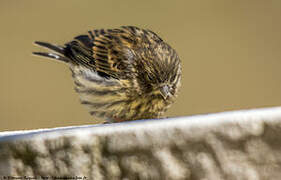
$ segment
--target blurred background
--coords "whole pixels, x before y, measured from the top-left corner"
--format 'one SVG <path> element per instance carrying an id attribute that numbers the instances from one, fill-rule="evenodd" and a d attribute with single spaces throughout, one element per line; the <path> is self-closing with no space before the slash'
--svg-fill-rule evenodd
<path id="1" fill-rule="evenodd" d="M 0 32 L 0 78 L 1 82 L 0 95 L 0 131 L 26 129 L 44 128 L 97 123 L 88 113 L 85 107 L 80 105 L 78 95 L 75 93 L 70 71 L 66 65 L 58 62 L 31 56 L 32 51 L 43 50 L 31 44 L 36 40 L 46 41 L 58 44 L 64 44 L 75 36 L 93 29 L 104 28 L 114 28 L 124 25 L 133 25 L 153 30 L 157 33 L 177 51 L 182 61 L 183 69 L 182 87 L 177 101 L 167 112 L 166 116 L 184 116 L 233 110 L 275 106 L 281 106 L 281 0 L 262 1 L 240 0 L 232 1 L 216 0 L 212 1 L 202 0 L 178 1 L 132 1 L 128 0 L 120 1 L 97 1 L 89 0 L 79 1 L 75 0 L 45 1 L 31 0 L 27 1 L 1 0 L 0 5 L 0 19 L 1 25 Z"/>

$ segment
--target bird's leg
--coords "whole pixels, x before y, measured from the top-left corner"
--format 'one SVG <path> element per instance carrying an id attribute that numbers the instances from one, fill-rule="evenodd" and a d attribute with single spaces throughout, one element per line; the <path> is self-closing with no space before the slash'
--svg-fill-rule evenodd
<path id="1" fill-rule="evenodd" d="M 116 116 L 113 117 L 115 123 L 116 122 L 124 122 L 125 120 L 120 118 Z"/>

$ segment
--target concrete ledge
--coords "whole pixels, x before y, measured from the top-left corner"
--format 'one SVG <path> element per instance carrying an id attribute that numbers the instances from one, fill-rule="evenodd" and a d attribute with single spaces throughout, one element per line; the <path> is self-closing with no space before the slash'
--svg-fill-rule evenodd
<path id="1" fill-rule="evenodd" d="M 222 179 L 240 180 L 245 179 L 249 180 L 264 179 L 280 179 L 281 175 L 281 107 L 272 108 L 229 112 L 213 114 L 155 120 L 145 120 L 114 124 L 82 126 L 28 131 L 8 132 L 0 132 L 0 179 L 11 177 L 25 177 L 40 179 L 46 178 L 53 179 L 65 177 L 71 179 L 91 179 L 95 180 L 104 179 L 199 179 L 217 180 Z"/>

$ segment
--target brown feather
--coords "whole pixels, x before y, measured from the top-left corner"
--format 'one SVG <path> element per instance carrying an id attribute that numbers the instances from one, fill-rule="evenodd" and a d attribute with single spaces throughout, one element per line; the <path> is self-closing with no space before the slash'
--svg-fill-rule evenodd
<path id="1" fill-rule="evenodd" d="M 80 95 L 82 103 L 88 106 L 92 115 L 106 119 L 111 122 L 148 118 L 157 118 L 167 109 L 174 100 L 177 94 L 180 85 L 181 71 L 180 60 L 175 50 L 166 43 L 155 33 L 151 31 L 132 26 L 122 26 L 121 28 L 111 29 L 102 29 L 90 31 L 86 34 L 75 37 L 72 41 L 66 43 L 64 47 L 41 42 L 38 44 L 61 54 L 60 56 L 53 55 L 48 56 L 47 53 L 37 53 L 35 54 L 60 60 L 63 60 L 69 64 L 72 71 L 77 91 Z"/>

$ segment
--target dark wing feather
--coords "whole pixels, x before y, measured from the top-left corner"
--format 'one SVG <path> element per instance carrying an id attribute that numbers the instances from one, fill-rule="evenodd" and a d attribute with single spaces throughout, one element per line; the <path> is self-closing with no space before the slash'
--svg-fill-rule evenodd
<path id="1" fill-rule="evenodd" d="M 129 47 L 132 43 L 134 41 L 132 36 L 127 32 L 121 29 L 114 29 L 104 30 L 103 29 L 99 30 L 89 31 L 89 35 L 81 35 L 74 38 L 74 40 L 66 44 L 65 56 L 71 59 L 75 63 L 86 66 L 98 72 L 99 73 L 103 73 L 103 75 L 119 79 L 120 78 L 125 78 L 127 72 L 131 72 L 127 69 L 130 68 L 131 59 L 129 59 L 133 57 L 128 56 Z"/>

